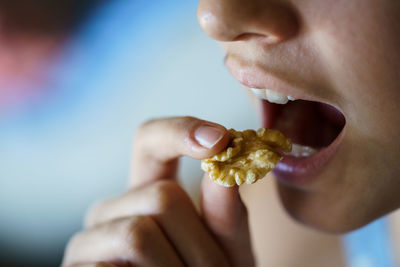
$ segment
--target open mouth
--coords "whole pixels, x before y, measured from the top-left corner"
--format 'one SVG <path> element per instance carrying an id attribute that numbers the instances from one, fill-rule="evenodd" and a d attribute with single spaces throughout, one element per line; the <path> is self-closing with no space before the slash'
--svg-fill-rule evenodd
<path id="1" fill-rule="evenodd" d="M 345 117 L 339 110 L 328 104 L 313 101 L 299 100 L 265 89 L 251 89 L 254 94 L 261 100 L 261 115 L 263 127 L 277 129 L 283 132 L 287 137 L 291 139 L 293 146 L 292 152 L 284 154 L 284 158 L 277 166 L 274 171 L 277 177 L 287 183 L 304 184 L 317 174 L 328 162 L 333 155 L 340 143 L 342 134 L 345 124 Z"/>

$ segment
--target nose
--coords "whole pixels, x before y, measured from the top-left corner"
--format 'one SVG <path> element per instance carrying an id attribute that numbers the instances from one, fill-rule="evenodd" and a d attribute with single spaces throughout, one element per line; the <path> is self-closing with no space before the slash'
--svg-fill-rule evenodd
<path id="1" fill-rule="evenodd" d="M 269 0 L 201 0 L 199 4 L 197 12 L 198 20 L 205 33 L 214 39 L 218 41 L 230 42 L 250 39 L 254 37 L 261 38 L 268 43 L 278 43 L 288 39 L 295 35 L 298 31 L 299 25 L 297 17 L 294 8 L 280 3 L 273 3 Z"/>

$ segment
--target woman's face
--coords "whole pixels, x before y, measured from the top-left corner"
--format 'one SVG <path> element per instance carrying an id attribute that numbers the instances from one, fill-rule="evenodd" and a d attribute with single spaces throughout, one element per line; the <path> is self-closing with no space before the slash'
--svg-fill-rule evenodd
<path id="1" fill-rule="evenodd" d="M 400 99 L 400 1 L 394 0 L 245 0 L 201 0 L 198 9 L 199 22 L 207 34 L 221 43 L 227 54 L 226 63 L 229 70 L 238 81 L 259 94 L 265 94 L 265 88 L 298 99 L 285 105 L 271 104 L 264 100 L 257 100 L 264 126 L 280 129 L 296 143 L 317 148 L 318 152 L 312 156 L 302 146 L 303 156 L 287 156 L 278 167 L 276 173 L 280 196 L 287 211 L 300 222 L 331 232 L 345 232 L 359 227 L 399 207 L 400 203 Z"/>

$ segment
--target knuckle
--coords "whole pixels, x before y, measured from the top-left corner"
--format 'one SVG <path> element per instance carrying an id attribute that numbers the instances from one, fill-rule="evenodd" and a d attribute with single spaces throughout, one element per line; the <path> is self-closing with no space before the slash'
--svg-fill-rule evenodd
<path id="1" fill-rule="evenodd" d="M 136 134 L 137 136 L 141 136 L 146 133 L 148 132 L 148 130 L 159 124 L 168 125 L 169 129 L 171 127 L 177 127 L 179 128 L 184 126 L 191 125 L 194 123 L 198 123 L 200 120 L 197 118 L 190 116 L 183 116 L 181 117 L 157 118 L 146 121 L 141 124 L 137 130 Z"/>
<path id="2" fill-rule="evenodd" d="M 74 261 L 74 256 L 76 253 L 76 251 L 79 251 L 82 237 L 82 233 L 81 232 L 73 235 L 68 242 L 66 246 L 65 253 L 63 259 L 62 266 L 66 266 L 72 264 Z"/>
<path id="3" fill-rule="evenodd" d="M 124 241 L 126 246 L 132 255 L 138 256 L 142 256 L 146 254 L 146 251 L 150 250 L 152 245 L 152 237 L 156 228 L 156 224 L 151 217 L 147 216 L 136 216 L 131 218 L 127 221 L 123 227 L 122 232 L 122 236 L 124 237 Z"/>
<path id="4" fill-rule="evenodd" d="M 156 182 L 152 188 L 152 193 L 154 204 L 156 208 L 160 213 L 164 213 L 169 211 L 184 203 L 188 198 L 186 194 L 182 188 L 174 181 L 168 181 L 162 181 Z"/>
<path id="5" fill-rule="evenodd" d="M 91 205 L 88 209 L 85 216 L 84 220 L 84 224 L 85 228 L 88 228 L 94 225 L 98 216 L 99 213 L 103 208 L 105 204 L 105 202 L 101 201 L 103 202 L 96 202 Z"/>
<path id="6" fill-rule="evenodd" d="M 67 244 L 67 251 L 69 251 L 79 246 L 78 243 L 79 245 L 81 240 L 82 234 L 81 232 L 77 232 L 79 233 L 75 233 L 70 239 Z"/>
<path id="7" fill-rule="evenodd" d="M 114 216 L 110 216 L 110 212 L 116 210 L 117 206 L 115 202 L 116 202 L 117 199 L 105 199 L 107 200 L 102 200 L 94 202 L 88 209 L 85 216 L 84 221 L 84 227 L 87 229 L 103 223 L 106 221 L 114 219 L 118 217 L 113 215 L 115 214 L 111 214 Z"/>
<path id="8" fill-rule="evenodd" d="M 148 134 L 151 128 L 155 125 L 161 120 L 159 119 L 151 119 L 140 124 L 136 131 L 134 138 L 134 139 L 137 144 L 139 139 L 140 140 L 146 137 Z"/>
<path id="9" fill-rule="evenodd" d="M 142 133 L 144 130 L 158 121 L 158 119 L 151 119 L 149 120 L 148 120 L 140 124 L 137 130 L 137 133 Z"/>

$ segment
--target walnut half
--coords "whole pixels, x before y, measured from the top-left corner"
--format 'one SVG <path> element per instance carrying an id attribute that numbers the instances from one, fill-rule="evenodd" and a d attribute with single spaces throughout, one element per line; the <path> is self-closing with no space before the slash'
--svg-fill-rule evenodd
<path id="1" fill-rule="evenodd" d="M 240 185 L 244 183 L 251 184 L 262 178 L 275 167 L 282 157 L 277 151 L 290 152 L 292 146 L 290 140 L 283 135 L 279 130 L 261 128 L 256 131 L 252 130 L 246 130 L 242 132 L 229 129 L 230 137 L 230 143 L 226 149 L 210 158 L 202 160 L 201 167 L 204 171 L 208 172 L 211 179 L 217 183 L 224 186 L 229 187 L 236 185 Z"/>

